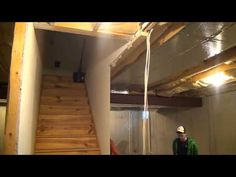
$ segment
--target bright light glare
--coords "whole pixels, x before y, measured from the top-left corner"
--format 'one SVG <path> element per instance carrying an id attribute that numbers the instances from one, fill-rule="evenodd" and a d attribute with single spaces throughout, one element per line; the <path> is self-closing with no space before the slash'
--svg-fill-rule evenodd
<path id="1" fill-rule="evenodd" d="M 111 93 L 118 94 L 129 94 L 129 91 L 127 90 L 122 90 L 124 91 L 120 90 L 111 90 Z"/>
<path id="2" fill-rule="evenodd" d="M 221 72 L 217 73 L 213 75 L 207 77 L 201 80 L 204 82 L 208 84 L 211 84 L 217 87 L 218 87 L 225 83 L 225 81 L 230 80 L 228 79 L 233 79 L 233 77 L 231 76 L 226 75 L 224 72 Z"/>
<path id="3" fill-rule="evenodd" d="M 149 117 L 149 111 L 143 111 L 142 114 L 142 119 L 148 119 Z"/>

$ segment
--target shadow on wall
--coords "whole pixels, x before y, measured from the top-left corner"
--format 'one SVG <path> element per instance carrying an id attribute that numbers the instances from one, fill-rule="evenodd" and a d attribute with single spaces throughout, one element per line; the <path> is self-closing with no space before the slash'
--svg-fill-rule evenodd
<path id="1" fill-rule="evenodd" d="M 128 153 L 128 148 L 129 142 L 124 140 L 123 140 L 117 145 L 120 153 L 123 154 L 128 154 L 129 152 Z"/>

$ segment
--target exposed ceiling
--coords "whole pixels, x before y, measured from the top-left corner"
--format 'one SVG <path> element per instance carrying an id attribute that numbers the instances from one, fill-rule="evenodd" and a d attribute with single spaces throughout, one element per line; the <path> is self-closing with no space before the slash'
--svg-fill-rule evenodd
<path id="1" fill-rule="evenodd" d="M 2 22 L 0 24 L 0 83 L 7 83 L 8 81 L 10 69 L 11 53 L 12 46 L 13 40 L 14 27 L 14 23 L 10 23 Z"/>
<path id="2" fill-rule="evenodd" d="M 65 32 L 78 34 L 90 36 L 101 37 L 111 37 L 127 39 L 128 40 L 133 37 L 133 36 L 140 28 L 140 22 L 52 22 L 48 23 L 42 22 L 38 22 L 40 23 L 34 23 L 35 28 L 38 29 L 44 29 L 48 30 Z"/>
<path id="3" fill-rule="evenodd" d="M 185 93 L 194 89 L 192 83 L 188 83 L 189 86 L 185 85 L 185 89 L 182 87 L 177 87 L 176 83 L 170 87 L 166 87 L 166 84 L 176 81 L 176 79 L 184 79 L 176 76 L 189 76 L 194 75 L 206 70 L 206 61 L 213 60 L 207 65 L 208 69 L 220 66 L 214 61 L 218 61 L 218 58 L 224 58 L 221 63 L 232 59 L 234 54 L 231 50 L 230 57 L 226 58 L 226 55 L 217 55 L 235 46 L 236 46 L 236 23 L 211 22 L 197 23 L 187 23 L 186 27 L 180 31 L 172 38 L 161 46 L 157 43 L 153 44 L 151 48 L 151 58 L 149 82 L 149 91 L 153 90 L 157 94 L 164 96 L 171 96 Z M 144 75 L 145 57 L 146 53 L 144 52 L 138 59 L 138 60 L 131 65 L 123 69 L 121 73 L 111 80 L 111 88 L 115 90 L 123 90 L 127 89 L 132 91 L 143 91 Z M 231 65 L 227 68 L 231 68 L 231 73 L 233 73 L 232 68 L 235 67 Z M 166 90 L 162 90 L 163 86 Z M 222 65 L 219 67 L 226 67 Z"/>
<path id="4" fill-rule="evenodd" d="M 37 30 L 38 39 L 42 38 L 40 46 L 43 57 L 44 68 L 46 72 L 51 72 L 51 71 L 65 74 L 69 74 L 69 72 L 78 70 L 80 66 L 81 59 L 83 58 L 82 65 L 82 70 L 85 70 L 86 60 L 86 55 L 92 51 L 95 52 L 97 43 L 102 41 L 97 41 L 97 39 L 103 38 L 103 43 L 110 43 L 109 40 L 113 41 L 112 43 L 117 40 L 123 41 L 131 39 L 142 26 L 140 22 L 46 22 L 35 22 L 34 25 Z M 55 68 L 55 62 L 60 62 L 60 68 Z M 105 53 L 111 49 L 103 52 Z"/>
<path id="5" fill-rule="evenodd" d="M 55 73 L 65 75 L 69 75 L 74 72 L 80 69 L 86 73 L 87 60 L 89 57 L 98 56 L 101 58 L 106 56 L 116 48 L 120 45 L 125 43 L 124 40 L 108 38 L 98 38 L 90 36 L 77 34 L 45 30 L 36 30 L 37 39 L 41 53 L 43 61 L 43 68 L 46 74 Z M 55 68 L 55 62 L 60 62 L 60 66 Z M 101 49 L 104 52 L 100 52 Z"/>

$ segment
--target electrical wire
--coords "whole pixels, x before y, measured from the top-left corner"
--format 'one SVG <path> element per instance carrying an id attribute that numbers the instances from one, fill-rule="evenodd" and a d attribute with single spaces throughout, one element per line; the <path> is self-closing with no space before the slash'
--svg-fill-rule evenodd
<path id="1" fill-rule="evenodd" d="M 147 47 L 146 54 L 146 60 L 144 74 L 144 100 L 143 123 L 143 153 L 145 156 L 146 152 L 146 128 L 149 116 L 148 107 L 148 102 L 147 89 L 149 76 L 150 60 L 150 40 L 151 34 L 153 30 L 152 28 L 148 34 L 147 33 L 146 43 Z"/>

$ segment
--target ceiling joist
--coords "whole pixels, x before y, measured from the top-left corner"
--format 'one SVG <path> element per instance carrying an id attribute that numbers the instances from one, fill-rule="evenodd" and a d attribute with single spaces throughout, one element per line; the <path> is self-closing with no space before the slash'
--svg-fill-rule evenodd
<path id="1" fill-rule="evenodd" d="M 136 38 L 135 39 L 133 43 L 131 43 L 131 47 L 126 49 L 118 58 L 112 65 L 111 72 L 111 79 L 113 79 L 120 74 L 123 70 L 127 69 L 130 65 L 136 62 L 140 59 L 140 57 L 146 50 L 146 37 L 142 35 L 141 35 Z M 152 47 L 153 44 L 160 46 L 162 45 L 177 34 L 179 32 L 186 26 L 186 23 L 182 22 L 180 23 L 152 23 L 153 33 L 152 31 L 150 42 Z M 150 28 L 145 29 L 148 31 L 149 29 Z"/>
<path id="2" fill-rule="evenodd" d="M 152 105 L 168 107 L 201 107 L 202 105 L 202 99 L 199 97 L 169 97 L 153 96 L 149 95 L 148 98 L 148 103 L 150 106 Z M 110 98 L 110 102 L 113 104 L 128 104 L 139 105 L 143 105 L 144 103 L 143 95 L 139 95 L 121 94 L 111 94 Z"/>
<path id="3" fill-rule="evenodd" d="M 84 35 L 88 36 L 99 37 L 111 38 L 128 40 L 131 39 L 132 36 L 126 34 L 118 33 L 120 34 L 116 33 L 112 32 L 113 31 L 99 32 L 97 31 L 101 23 L 96 23 L 96 25 L 95 26 L 91 25 L 90 27 L 87 23 L 87 26 L 81 26 L 77 23 L 62 23 L 56 22 L 52 23 L 40 22 L 35 22 L 34 25 L 35 28 L 38 29 L 54 31 L 61 32 L 76 34 Z"/>
<path id="4" fill-rule="evenodd" d="M 155 89 L 157 94 L 160 95 L 167 96 L 171 96 L 178 93 L 185 92 L 194 88 L 194 87 L 193 83 L 206 77 L 214 74 L 218 72 L 225 72 L 236 69 L 236 63 L 235 65 L 236 57 L 236 46 L 207 59 L 199 65 L 193 68 L 188 69 L 181 73 L 176 76 L 169 77 L 155 83 L 149 86 L 149 90 L 153 90 Z M 232 63 L 227 63 L 229 61 Z"/>

